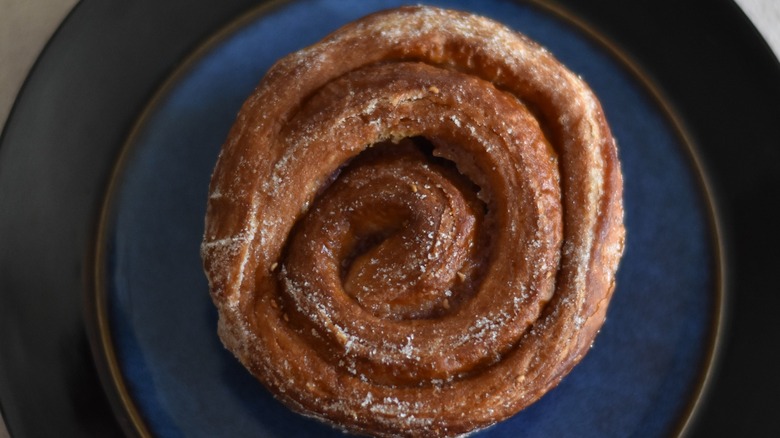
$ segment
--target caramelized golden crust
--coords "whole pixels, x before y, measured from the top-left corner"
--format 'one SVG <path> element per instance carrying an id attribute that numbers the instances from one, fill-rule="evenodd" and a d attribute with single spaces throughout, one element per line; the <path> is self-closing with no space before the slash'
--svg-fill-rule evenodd
<path id="1" fill-rule="evenodd" d="M 538 45 L 493 21 L 469 14 L 427 7 L 410 7 L 374 14 L 344 27 L 315 45 L 279 60 L 245 103 L 225 143 L 212 178 L 202 253 L 213 299 L 219 311 L 219 334 L 224 343 L 271 392 L 293 409 L 355 432 L 384 436 L 453 436 L 482 428 L 513 415 L 552 389 L 587 352 L 604 319 L 624 241 L 621 177 L 616 149 L 599 104 L 587 86 Z"/>

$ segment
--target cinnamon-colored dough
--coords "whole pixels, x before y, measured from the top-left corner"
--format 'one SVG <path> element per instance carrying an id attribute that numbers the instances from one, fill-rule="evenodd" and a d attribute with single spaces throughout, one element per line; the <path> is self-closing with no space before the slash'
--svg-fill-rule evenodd
<path id="1" fill-rule="evenodd" d="M 219 335 L 228 349 L 280 400 L 293 409 L 351 431 L 382 436 L 451 436 L 483 428 L 512 415 L 534 402 L 561 380 L 588 350 L 604 320 L 624 242 L 621 177 L 616 148 L 600 106 L 588 87 L 537 44 L 493 21 L 465 13 L 426 7 L 409 7 L 375 14 L 343 27 L 319 43 L 277 61 L 242 108 L 222 150 L 211 184 L 202 254 L 213 300 L 219 311 Z"/>

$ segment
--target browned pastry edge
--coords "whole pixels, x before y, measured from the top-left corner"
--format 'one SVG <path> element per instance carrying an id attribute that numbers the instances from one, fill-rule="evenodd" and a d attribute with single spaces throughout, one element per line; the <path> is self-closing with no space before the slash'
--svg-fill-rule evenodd
<path id="1" fill-rule="evenodd" d="M 317 44 L 278 61 L 243 106 L 222 150 L 212 179 L 202 253 L 212 295 L 219 312 L 219 334 L 224 343 L 255 376 L 289 407 L 353 431 L 378 435 L 457 435 L 493 424 L 528 406 L 557 384 L 586 353 L 604 320 L 624 242 L 622 184 L 616 148 L 598 101 L 585 84 L 535 43 L 495 22 L 469 14 L 426 7 L 410 7 L 375 14 L 341 28 Z M 306 281 L 292 273 L 283 254 L 292 228 L 307 214 L 336 170 L 370 145 L 419 135 L 439 142 L 436 153 L 455 162 L 462 173 L 490 192 L 486 196 L 497 225 L 510 225 L 511 231 L 499 228 L 490 269 L 512 281 L 521 303 L 500 314 L 486 307 L 485 289 L 510 303 L 512 288 L 482 288 L 460 308 L 439 318 L 394 321 L 372 315 L 340 295 L 316 302 L 318 288 L 300 289 Z M 436 335 L 457 336 L 448 329 L 482 334 L 466 341 L 455 364 L 443 371 L 430 365 L 447 362 L 433 346 Z M 389 346 L 378 358 L 357 338 L 358 325 L 344 330 L 353 316 L 372 318 Z M 503 186 L 514 177 L 495 176 L 485 170 L 490 162 L 512 161 L 524 178 L 509 189 Z M 351 364 L 343 365 L 308 343 L 322 340 Z M 402 363 L 404 378 L 393 384 L 391 367 L 383 362 Z M 505 158 L 498 159 L 482 150 L 499 143 Z M 530 262 L 511 256 L 513 243 Z M 403 343 L 412 329 L 421 331 L 414 342 Z M 508 268 L 507 263 L 525 279 L 521 286 Z M 313 335 L 302 335 L 301 327 L 314 328 Z M 484 344 L 490 361 L 480 355 Z M 516 231 L 512 224 L 532 227 Z M 440 116 L 438 124 L 425 119 Z M 497 283 L 486 275 L 485 284 Z"/>

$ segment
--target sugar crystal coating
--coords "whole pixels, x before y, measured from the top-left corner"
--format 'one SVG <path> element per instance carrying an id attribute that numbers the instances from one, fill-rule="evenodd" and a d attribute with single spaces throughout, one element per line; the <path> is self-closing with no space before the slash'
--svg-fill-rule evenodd
<path id="1" fill-rule="evenodd" d="M 615 146 L 598 102 L 583 81 L 556 61 L 551 54 L 523 36 L 484 17 L 429 7 L 407 7 L 375 14 L 343 27 L 317 44 L 278 61 L 243 106 L 224 146 L 212 179 L 202 253 L 213 299 L 219 311 L 219 334 L 224 343 L 267 388 L 292 409 L 355 432 L 377 435 L 452 436 L 482 428 L 513 415 L 553 388 L 586 353 L 603 322 L 623 244 L 622 182 Z"/>

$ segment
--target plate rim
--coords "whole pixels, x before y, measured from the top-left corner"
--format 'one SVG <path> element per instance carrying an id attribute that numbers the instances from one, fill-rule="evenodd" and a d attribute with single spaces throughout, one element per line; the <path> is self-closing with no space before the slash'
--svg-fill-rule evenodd
<path id="1" fill-rule="evenodd" d="M 176 64 L 135 118 L 131 129 L 119 149 L 119 156 L 113 166 L 100 209 L 100 214 L 93 251 L 91 292 L 86 298 L 88 321 L 87 329 L 93 356 L 103 388 L 108 396 L 113 412 L 128 435 L 147 437 L 154 436 L 128 389 L 118 361 L 110 327 L 105 274 L 105 255 L 113 210 L 121 176 L 134 149 L 133 144 L 160 103 L 204 56 L 243 28 L 279 7 L 283 7 L 300 0 L 266 0 L 229 21 L 201 42 Z M 713 250 L 713 307 L 708 314 L 712 319 L 707 335 L 707 347 L 701 362 L 696 368 L 697 382 L 679 414 L 674 431 L 675 436 L 685 436 L 700 410 L 701 402 L 707 393 L 722 346 L 723 328 L 726 313 L 727 277 L 723 246 L 724 240 L 717 201 L 698 152 L 700 146 L 695 143 L 682 118 L 662 90 L 629 54 L 592 25 L 553 0 L 513 0 L 513 2 L 533 7 L 573 27 L 615 59 L 618 64 L 625 68 L 643 90 L 647 92 L 673 130 L 695 175 L 697 188 L 704 201 L 710 230 L 708 238 Z"/>

